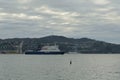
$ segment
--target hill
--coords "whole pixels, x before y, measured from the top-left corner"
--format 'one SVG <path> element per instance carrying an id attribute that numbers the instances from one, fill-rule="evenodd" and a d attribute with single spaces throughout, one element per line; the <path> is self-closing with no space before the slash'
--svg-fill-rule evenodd
<path id="1" fill-rule="evenodd" d="M 16 50 L 16 46 L 20 44 L 23 41 L 24 42 L 23 47 L 23 51 L 30 50 L 36 50 L 40 49 L 43 45 L 47 45 L 47 44 L 51 45 L 55 44 L 59 45 L 59 48 L 63 51 L 67 52 L 72 51 L 76 51 L 82 53 L 120 53 L 120 45 L 116 44 L 109 43 L 101 41 L 93 40 L 95 39 L 83 38 L 77 39 L 64 37 L 62 36 L 58 36 L 52 35 L 54 36 L 48 36 L 40 38 L 19 38 L 7 39 L 3 39 L 5 40 L 0 39 L 0 51 L 11 50 Z"/>

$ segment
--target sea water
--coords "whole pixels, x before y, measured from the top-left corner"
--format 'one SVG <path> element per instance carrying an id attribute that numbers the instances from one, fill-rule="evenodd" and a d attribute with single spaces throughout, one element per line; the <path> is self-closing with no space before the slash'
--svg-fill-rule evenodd
<path id="1" fill-rule="evenodd" d="M 120 54 L 74 54 L 56 55 L 25 55 L 21 54 L 23 55 L 0 55 L 0 80 L 120 80 Z M 72 61 L 71 65 L 70 62 L 70 61 Z"/>

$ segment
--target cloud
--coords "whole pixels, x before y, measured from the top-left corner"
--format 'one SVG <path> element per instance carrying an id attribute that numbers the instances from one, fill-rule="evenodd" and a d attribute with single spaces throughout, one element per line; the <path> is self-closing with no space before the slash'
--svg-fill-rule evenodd
<path id="1" fill-rule="evenodd" d="M 103 8 L 99 7 L 101 8 L 96 8 L 95 11 L 104 12 L 108 12 L 114 10 L 114 7 L 101 7 Z"/>
<path id="2" fill-rule="evenodd" d="M 86 37 L 98 39 L 107 41 L 111 41 L 113 39 L 117 39 L 112 42 L 120 43 L 120 39 L 118 34 L 120 34 L 120 15 L 119 0 L 8 0 L 0 0 L 0 32 L 1 32 L 0 36 L 1 38 L 18 37 L 39 37 L 48 35 L 52 34 L 57 35 L 61 35 L 69 37 L 76 37 L 74 38 Z"/>
<path id="3" fill-rule="evenodd" d="M 16 0 L 19 2 L 17 3 L 24 4 L 31 2 L 33 0 Z"/>
<path id="4" fill-rule="evenodd" d="M 94 4 L 99 5 L 106 5 L 112 3 L 108 0 L 91 0 Z"/>
<path id="5" fill-rule="evenodd" d="M 120 19 L 120 15 L 116 12 L 112 11 L 114 12 L 112 12 L 105 14 L 103 18 L 108 21 L 108 22 L 113 23 L 119 24 Z"/>
<path id="6" fill-rule="evenodd" d="M 0 19 L 11 19 L 9 18 L 16 19 L 24 19 L 33 20 L 37 20 L 44 19 L 40 16 L 37 16 L 29 15 L 22 13 L 9 13 L 1 12 L 0 15 Z"/>
<path id="7" fill-rule="evenodd" d="M 81 15 L 80 14 L 76 12 L 71 12 L 60 10 L 55 8 L 51 8 L 47 6 L 42 6 L 39 8 L 35 8 L 35 11 L 39 13 L 48 14 L 46 15 L 51 15 L 51 18 L 55 19 L 59 19 L 63 20 L 67 23 L 75 23 L 79 21 L 75 18 Z"/>

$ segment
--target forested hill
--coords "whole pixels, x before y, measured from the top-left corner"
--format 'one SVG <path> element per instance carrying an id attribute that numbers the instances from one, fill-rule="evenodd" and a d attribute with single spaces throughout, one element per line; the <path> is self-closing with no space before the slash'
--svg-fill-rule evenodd
<path id="1" fill-rule="evenodd" d="M 82 53 L 120 53 L 120 45 L 116 44 L 109 43 L 101 41 L 99 41 L 87 38 L 73 39 L 75 38 L 69 38 L 61 36 L 46 36 L 48 37 L 36 38 L 20 38 L 6 39 L 2 40 L 4 39 L 0 39 L 0 49 L 1 51 L 6 50 L 16 50 L 16 46 L 18 46 L 22 41 L 24 42 L 23 45 L 23 51 L 30 50 L 36 50 L 40 49 L 43 45 L 49 45 L 47 44 L 51 45 L 55 44 L 59 45 L 59 48 L 63 51 L 67 52 L 76 51 Z"/>

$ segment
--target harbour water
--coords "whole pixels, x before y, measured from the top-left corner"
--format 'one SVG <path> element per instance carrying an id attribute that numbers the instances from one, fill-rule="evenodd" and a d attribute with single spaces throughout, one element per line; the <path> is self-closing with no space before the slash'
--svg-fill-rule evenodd
<path id="1" fill-rule="evenodd" d="M 68 54 L 70 55 L 67 54 L 63 55 L 0 55 L 0 80 L 119 80 L 120 78 L 120 54 Z M 72 64 L 70 64 L 70 61 L 72 61 Z"/>

